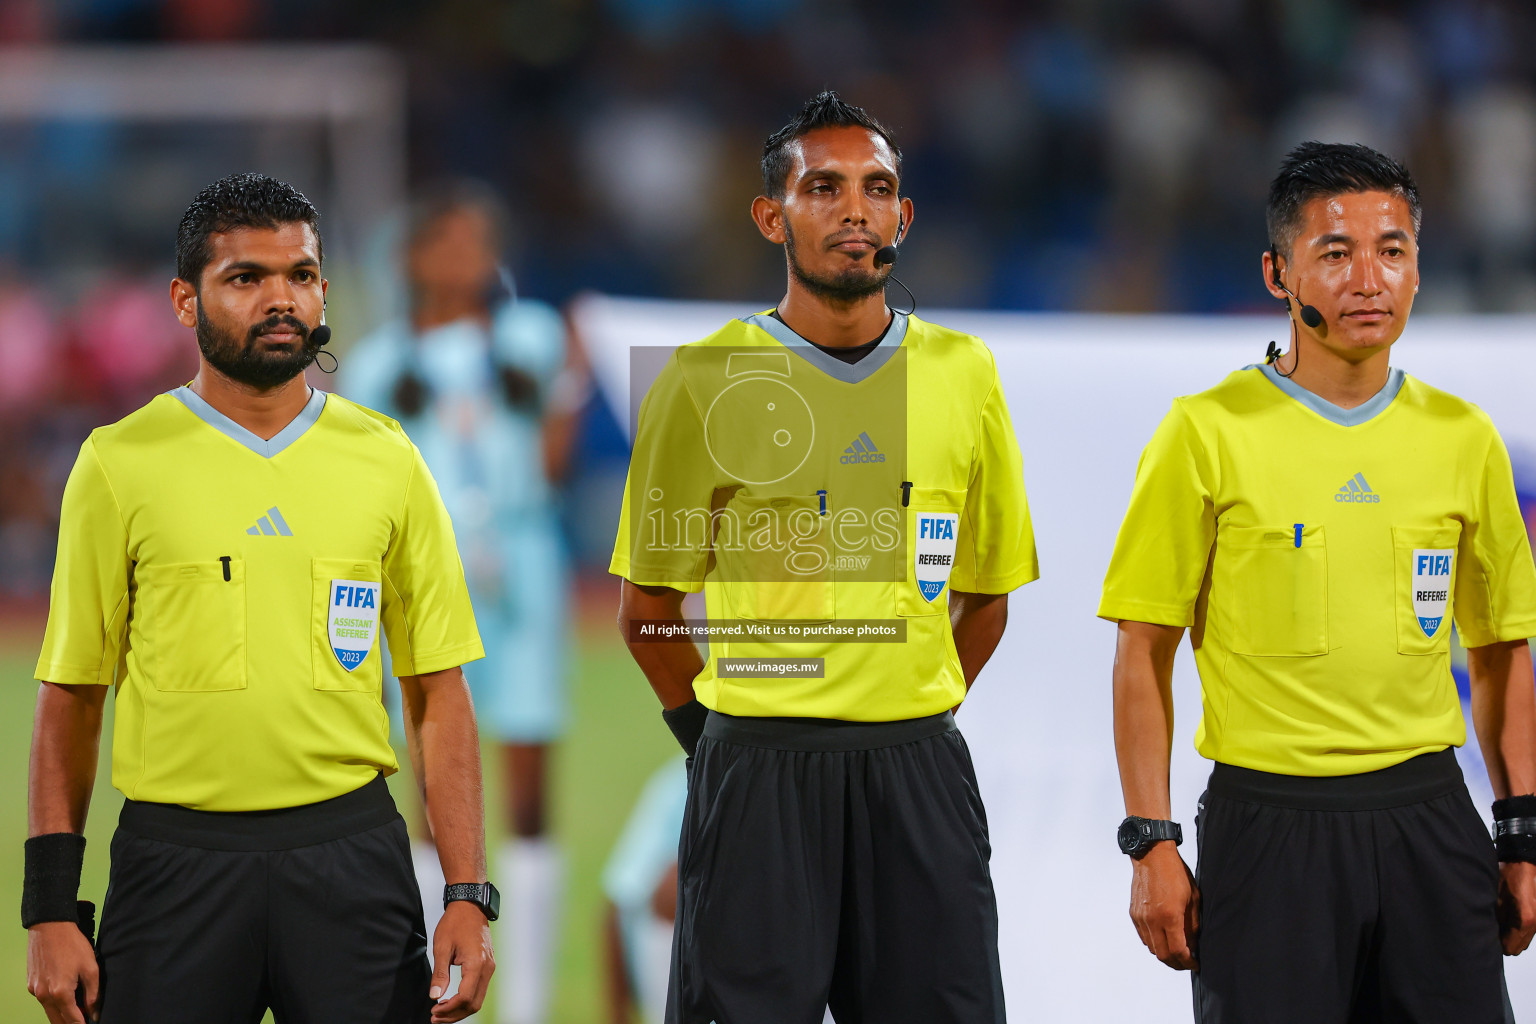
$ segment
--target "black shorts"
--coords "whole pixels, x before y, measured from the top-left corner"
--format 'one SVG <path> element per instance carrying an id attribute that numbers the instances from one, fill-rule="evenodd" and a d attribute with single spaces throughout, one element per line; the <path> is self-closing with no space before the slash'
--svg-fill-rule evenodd
<path id="1" fill-rule="evenodd" d="M 257 1024 L 269 1007 L 280 1024 L 416 1024 L 430 1020 L 429 969 L 421 900 L 410 861 L 407 831 L 381 776 L 355 792 L 316 804 L 274 811 L 238 813 L 199 812 L 176 806 L 126 802 L 111 844 L 111 868 L 100 933 L 103 1024 Z"/>
<path id="2" fill-rule="evenodd" d="M 678 904 L 666 1022 L 673 1024 L 820 1024 L 828 1005 L 839 1024 L 1001 1024 L 1005 1019 L 997 946 L 997 911 L 989 869 L 990 846 L 984 812 L 967 748 L 950 714 L 888 724 L 730 717 L 711 712 L 689 772 L 689 790 L 679 854 Z"/>
<path id="3" fill-rule="evenodd" d="M 1489 832 L 1472 804 L 1452 750 L 1418 756 L 1384 771 L 1332 778 L 1284 776 L 1217 764 L 1197 816 L 1200 905 L 1199 970 L 1193 977 L 1196 1024 L 1345 1024 L 1503 1024 L 1514 1020 L 1503 985 L 1502 953 L 1495 913 L 1499 869 Z"/>

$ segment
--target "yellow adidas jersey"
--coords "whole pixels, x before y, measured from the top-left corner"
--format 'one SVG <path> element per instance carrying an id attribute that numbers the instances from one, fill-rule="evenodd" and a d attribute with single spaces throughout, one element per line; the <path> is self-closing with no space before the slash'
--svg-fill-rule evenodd
<path id="1" fill-rule="evenodd" d="M 1536 636 L 1536 573 L 1505 447 L 1487 416 L 1474 406 L 1394 370 L 1382 392 L 1358 408 L 1344 411 L 1262 365 L 1237 372 L 1208 392 L 1177 400 L 1144 453 L 1104 586 L 1100 617 L 1189 627 L 1202 685 L 1203 713 L 1195 744 L 1203 755 L 1219 762 L 1282 774 L 1328 776 L 1371 771 L 1465 742 L 1465 728 L 1450 667 L 1451 619 L 1467 647 Z"/>
<path id="2" fill-rule="evenodd" d="M 65 489 L 49 619 L 35 677 L 62 685 L 116 684 L 112 782 L 127 798 L 214 811 L 243 811 L 303 805 L 344 794 L 397 769 L 381 694 L 381 623 L 398 675 L 440 671 L 483 656 L 449 520 L 426 466 L 396 423 L 337 396 L 316 391 L 300 416 L 270 441 L 256 437 L 184 387 L 158 397 L 116 424 L 98 429 L 85 441 Z"/>
<path id="3" fill-rule="evenodd" d="M 710 641 L 709 657 L 694 689 L 704 705 L 727 714 L 891 721 L 936 714 L 959 704 L 966 692 L 948 617 L 948 591 L 1007 593 L 1039 575 L 1018 449 L 991 352 L 975 338 L 897 313 L 880 344 L 857 363 L 847 364 L 808 343 L 771 315 L 758 313 L 669 354 L 642 405 L 611 571 L 636 583 L 705 593 L 708 619 L 738 632 Z M 822 659 L 817 677 L 781 675 L 760 659 Z M 847 631 L 877 620 L 904 632 L 904 642 L 868 642 Z M 790 642 L 764 630 L 809 628 L 816 642 Z"/>

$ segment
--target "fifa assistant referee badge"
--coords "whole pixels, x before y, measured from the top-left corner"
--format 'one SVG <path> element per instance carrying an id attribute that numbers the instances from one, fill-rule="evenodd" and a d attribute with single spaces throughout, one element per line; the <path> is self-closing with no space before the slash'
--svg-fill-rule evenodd
<path id="1" fill-rule="evenodd" d="M 1140 860 L 1158 841 L 1172 840 L 1176 846 L 1182 844 L 1182 829 L 1179 823 L 1169 820 L 1153 820 L 1135 816 L 1128 816 L 1122 821 L 1117 833 L 1117 839 L 1120 850 L 1134 859 Z"/>
<path id="2" fill-rule="evenodd" d="M 459 901 L 470 902 L 480 909 L 488 921 L 498 920 L 500 900 L 499 892 L 493 884 L 487 881 L 483 883 L 461 883 L 446 885 L 444 892 L 444 907 L 453 902 Z"/>

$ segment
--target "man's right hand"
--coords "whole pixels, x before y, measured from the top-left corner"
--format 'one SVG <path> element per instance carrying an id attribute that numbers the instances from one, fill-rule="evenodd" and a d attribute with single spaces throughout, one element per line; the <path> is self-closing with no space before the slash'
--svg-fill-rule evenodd
<path id="1" fill-rule="evenodd" d="M 99 1019 L 99 970 L 92 946 L 76 923 L 55 921 L 35 924 L 28 931 L 27 972 L 28 990 L 42 1004 L 50 1024 L 86 1024 L 77 1003 L 77 990 L 83 986 L 85 1007 L 91 1021 Z"/>
<path id="2" fill-rule="evenodd" d="M 1199 894 L 1192 875 L 1172 841 L 1157 842 L 1140 861 L 1133 860 L 1133 873 L 1130 914 L 1141 940 L 1160 961 L 1177 970 L 1199 970 L 1195 952 L 1195 941 L 1198 930 Z"/>

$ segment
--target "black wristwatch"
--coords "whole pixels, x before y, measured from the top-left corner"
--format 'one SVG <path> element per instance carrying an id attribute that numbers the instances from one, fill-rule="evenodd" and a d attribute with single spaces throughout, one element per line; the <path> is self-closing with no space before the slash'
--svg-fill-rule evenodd
<path id="1" fill-rule="evenodd" d="M 1128 815 L 1120 825 L 1117 834 L 1117 839 L 1120 850 L 1134 859 L 1141 859 L 1158 841 L 1172 840 L 1176 846 L 1182 843 L 1182 829 L 1179 823 L 1168 820 L 1154 820 Z"/>
<path id="2" fill-rule="evenodd" d="M 480 909 L 488 921 L 495 921 L 499 916 L 500 895 L 495 886 L 488 881 L 484 883 L 462 883 L 446 885 L 444 891 L 444 904 L 445 910 L 449 903 L 457 901 L 470 902 Z"/>

